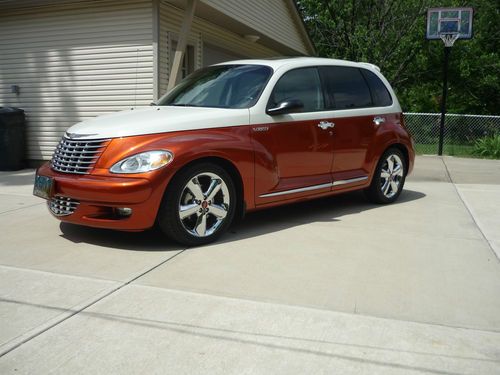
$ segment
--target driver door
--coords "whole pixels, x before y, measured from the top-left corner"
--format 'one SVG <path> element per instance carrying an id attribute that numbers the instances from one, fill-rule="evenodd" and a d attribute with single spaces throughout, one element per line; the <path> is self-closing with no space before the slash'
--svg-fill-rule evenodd
<path id="1" fill-rule="evenodd" d="M 255 188 L 257 205 L 330 191 L 332 182 L 331 171 L 333 159 L 333 143 L 332 130 L 322 118 L 326 117 L 324 112 L 325 108 L 323 92 L 317 67 L 307 67 L 292 70 L 285 73 L 277 82 L 270 99 L 269 107 L 273 107 L 285 100 L 300 100 L 304 106 L 300 113 L 290 113 L 271 116 L 265 114 L 265 122 L 257 125 L 253 125 L 251 129 L 256 154 L 255 167 Z"/>

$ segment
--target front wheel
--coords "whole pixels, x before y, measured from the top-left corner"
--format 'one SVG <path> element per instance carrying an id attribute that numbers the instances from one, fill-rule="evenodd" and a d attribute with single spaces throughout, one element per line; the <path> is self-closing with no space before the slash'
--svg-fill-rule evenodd
<path id="1" fill-rule="evenodd" d="M 396 148 L 390 148 L 385 151 L 378 163 L 370 187 L 365 190 L 365 193 L 368 199 L 374 203 L 385 204 L 394 202 L 399 196 L 403 188 L 407 172 L 407 168 L 405 162 L 405 158 L 402 152 Z"/>
<path id="2" fill-rule="evenodd" d="M 228 173 L 218 165 L 210 163 L 204 163 L 189 167 L 178 174 L 172 181 L 166 191 L 158 216 L 158 222 L 161 229 L 167 236 L 180 243 L 189 246 L 196 246 L 206 244 L 216 240 L 229 226 L 233 219 L 237 202 L 236 192 L 233 181 Z"/>

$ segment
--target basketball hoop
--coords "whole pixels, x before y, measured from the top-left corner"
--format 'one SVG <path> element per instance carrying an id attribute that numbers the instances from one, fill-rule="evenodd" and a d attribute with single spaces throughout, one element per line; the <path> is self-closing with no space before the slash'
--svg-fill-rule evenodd
<path id="1" fill-rule="evenodd" d="M 441 34 L 440 37 L 444 43 L 445 45 L 445 47 L 452 47 L 454 44 L 457 39 L 458 41 L 459 35 L 458 33 L 449 34 L 451 33 L 447 33 L 445 34 Z"/>
<path id="2" fill-rule="evenodd" d="M 457 39 L 472 39 L 473 8 L 467 7 L 463 8 L 429 8 L 427 14 L 427 21 L 426 38 L 430 40 L 437 40 L 442 39 L 446 47 L 451 47 Z"/>
<path id="3" fill-rule="evenodd" d="M 427 12 L 427 23 L 426 38 L 429 40 L 442 40 L 444 44 L 443 85 L 443 93 L 441 101 L 441 114 L 439 132 L 439 136 L 438 155 L 442 155 L 444 135 L 446 106 L 446 101 L 448 89 L 448 71 L 449 55 L 456 40 L 461 39 L 472 39 L 473 8 L 467 7 L 459 8 L 429 8 Z"/>

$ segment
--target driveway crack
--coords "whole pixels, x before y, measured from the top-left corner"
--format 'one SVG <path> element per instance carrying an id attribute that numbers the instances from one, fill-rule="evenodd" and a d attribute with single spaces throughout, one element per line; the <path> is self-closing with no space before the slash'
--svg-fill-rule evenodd
<path id="1" fill-rule="evenodd" d="M 495 251 L 492 245 L 474 216 L 470 208 L 464 199 L 463 195 L 461 194 L 454 181 L 450 173 L 447 165 L 444 158 L 441 156 L 441 160 L 444 166 L 446 173 L 448 177 L 463 205 L 466 209 L 475 225 L 481 235 L 488 245 L 489 248 L 498 262 L 500 262 L 500 257 Z"/>
<path id="2" fill-rule="evenodd" d="M 68 308 L 66 315 L 41 330 L 34 333 L 11 347 L 0 353 L 0 358 L 20 347 L 26 343 L 32 340 L 69 319 L 115 293 L 147 274 L 165 264 L 187 250 L 189 248 L 185 248 L 174 255 L 157 264 L 115 287 L 88 303 L 74 310 Z"/>

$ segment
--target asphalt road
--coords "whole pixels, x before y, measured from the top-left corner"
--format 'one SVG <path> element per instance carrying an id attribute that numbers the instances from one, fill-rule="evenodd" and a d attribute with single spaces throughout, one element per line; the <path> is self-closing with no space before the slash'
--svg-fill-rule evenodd
<path id="1" fill-rule="evenodd" d="M 50 216 L 43 201 L 31 195 L 33 170 L 0 173 L 0 374 L 45 374 L 49 373 L 128 374 L 144 373 L 193 374 L 500 374 L 500 161 L 418 156 L 415 169 L 396 205 L 378 206 L 367 203 L 360 192 L 253 213 L 214 245 L 190 249 L 180 247 L 155 232 L 123 233 L 62 224 Z"/>

